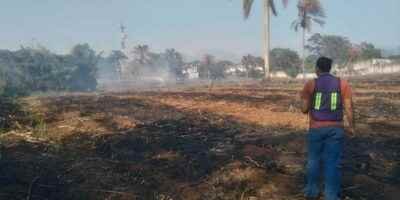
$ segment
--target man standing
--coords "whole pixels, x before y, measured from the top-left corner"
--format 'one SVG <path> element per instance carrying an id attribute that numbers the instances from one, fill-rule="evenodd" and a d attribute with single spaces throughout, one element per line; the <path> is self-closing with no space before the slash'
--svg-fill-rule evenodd
<path id="1" fill-rule="evenodd" d="M 341 160 L 344 142 L 344 129 L 343 114 L 345 113 L 349 123 L 349 134 L 354 135 L 354 124 L 351 89 L 347 81 L 338 78 L 330 74 L 332 64 L 332 60 L 326 57 L 322 57 L 317 60 L 316 67 L 317 79 L 308 81 L 305 85 L 301 94 L 302 104 L 302 113 L 309 114 L 310 120 L 310 127 L 307 139 L 308 158 L 306 172 L 307 170 L 305 193 L 306 199 L 311 200 L 318 199 L 319 195 L 320 179 L 320 172 L 323 171 L 325 184 L 324 192 L 325 200 L 339 200 L 341 185 Z"/>

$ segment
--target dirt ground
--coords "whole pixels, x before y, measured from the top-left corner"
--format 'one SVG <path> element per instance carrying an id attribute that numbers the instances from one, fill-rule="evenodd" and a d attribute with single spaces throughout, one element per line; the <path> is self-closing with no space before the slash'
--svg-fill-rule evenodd
<path id="1" fill-rule="evenodd" d="M 304 182 L 305 140 L 308 122 L 307 116 L 300 114 L 298 95 L 302 83 L 285 81 L 276 82 L 215 85 L 211 91 L 206 87 L 197 87 L 174 89 L 169 88 L 156 91 L 104 92 L 94 94 L 74 94 L 28 97 L 20 101 L 22 113 L 29 114 L 35 123 L 21 123 L 1 135 L 0 186 L 0 199 L 25 199 L 30 200 L 55 199 L 179 200 L 301 200 Z M 382 79 L 360 79 L 352 81 L 355 97 L 357 128 L 357 137 L 347 139 L 343 167 L 343 200 L 394 200 L 400 197 L 400 89 L 399 76 Z"/>

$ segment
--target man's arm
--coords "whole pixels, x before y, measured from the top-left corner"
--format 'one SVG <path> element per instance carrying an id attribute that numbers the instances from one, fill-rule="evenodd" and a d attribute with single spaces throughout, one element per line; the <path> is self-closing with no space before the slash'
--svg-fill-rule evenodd
<path id="1" fill-rule="evenodd" d="M 310 81 L 306 83 L 302 91 L 300 96 L 301 102 L 301 112 L 305 114 L 307 114 L 309 112 L 311 103 L 310 102 L 311 96 L 313 92 L 314 88 L 313 90 L 314 85 L 313 87 L 314 82 Z"/>
<path id="2" fill-rule="evenodd" d="M 344 103 L 345 114 L 347 118 L 349 125 L 349 130 L 350 134 L 354 135 L 355 127 L 354 110 L 352 94 L 352 90 L 348 82 L 347 81 L 343 81 L 342 84 L 342 88 Z"/>
<path id="3" fill-rule="evenodd" d="M 301 110 L 303 114 L 307 114 L 308 113 L 310 109 L 310 105 L 309 98 L 301 98 L 302 105 Z"/>
<path id="4" fill-rule="evenodd" d="M 344 101 L 345 112 L 349 125 L 349 130 L 351 134 L 354 134 L 355 124 L 354 116 L 353 103 L 352 98 L 346 98 Z"/>

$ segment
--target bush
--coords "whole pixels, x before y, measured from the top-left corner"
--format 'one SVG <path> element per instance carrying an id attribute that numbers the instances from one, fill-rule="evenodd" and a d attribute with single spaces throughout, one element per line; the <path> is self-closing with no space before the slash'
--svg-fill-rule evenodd
<path id="1" fill-rule="evenodd" d="M 0 50 L 0 96 L 16 97 L 17 96 L 27 95 L 33 92 L 62 91 L 92 91 L 96 89 L 97 84 L 96 77 L 98 56 L 95 51 L 90 48 L 86 43 L 82 45 L 76 45 L 68 55 L 57 55 L 43 48 L 22 48 L 16 51 Z"/>

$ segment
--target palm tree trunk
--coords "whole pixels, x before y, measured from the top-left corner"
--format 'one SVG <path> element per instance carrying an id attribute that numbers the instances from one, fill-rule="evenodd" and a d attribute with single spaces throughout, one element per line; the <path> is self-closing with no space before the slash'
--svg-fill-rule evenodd
<path id="1" fill-rule="evenodd" d="M 270 77 L 270 32 L 270 9 L 269 0 L 264 0 L 263 13 L 263 36 L 264 52 L 264 56 L 265 66 L 264 64 L 265 79 L 269 79 Z"/>
<path id="2" fill-rule="evenodd" d="M 306 79 L 305 66 L 305 41 L 306 30 L 307 29 L 303 28 L 302 37 L 302 69 L 303 77 L 304 81 Z"/>

